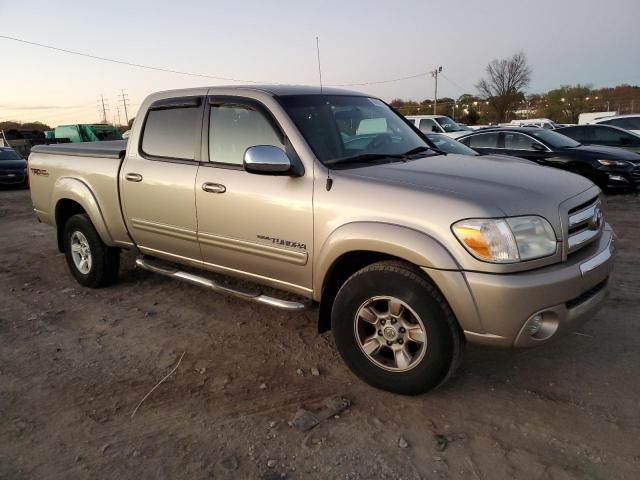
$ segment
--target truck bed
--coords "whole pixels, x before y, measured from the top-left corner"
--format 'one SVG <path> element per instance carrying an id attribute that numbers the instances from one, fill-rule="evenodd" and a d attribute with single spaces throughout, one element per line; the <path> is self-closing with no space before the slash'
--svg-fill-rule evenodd
<path id="1" fill-rule="evenodd" d="M 33 148 L 29 157 L 30 178 L 33 207 L 39 219 L 45 223 L 55 224 L 58 195 L 80 204 L 91 215 L 95 215 L 92 219 L 103 239 L 109 246 L 131 244 L 121 211 L 118 185 L 120 167 L 125 155 L 126 141 L 104 141 L 69 144 L 43 145 Z"/>
<path id="2" fill-rule="evenodd" d="M 55 154 L 60 155 L 89 157 L 102 158 L 123 159 L 125 154 L 127 141 L 123 140 L 111 140 L 113 141 L 92 142 L 72 143 L 48 145 L 39 145 L 32 148 L 31 151 L 37 153 Z"/>

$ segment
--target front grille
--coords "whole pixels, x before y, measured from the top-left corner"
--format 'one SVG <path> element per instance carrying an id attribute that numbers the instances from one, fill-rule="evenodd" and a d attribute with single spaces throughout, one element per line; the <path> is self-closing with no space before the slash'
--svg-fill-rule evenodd
<path id="1" fill-rule="evenodd" d="M 598 197 L 594 198 L 569 210 L 568 221 L 568 227 L 567 248 L 568 254 L 576 252 L 598 238 L 602 231 L 604 223 L 600 201 Z"/>
<path id="2" fill-rule="evenodd" d="M 25 177 L 23 171 L 19 170 L 11 171 L 13 170 L 4 170 L 0 172 L 0 182 L 5 183 L 19 183 L 24 181 Z"/>
<path id="3" fill-rule="evenodd" d="M 585 302 L 592 298 L 606 287 L 608 281 L 608 277 L 601 282 L 590 289 L 584 292 L 577 297 L 565 303 L 567 309 L 572 309 Z"/>

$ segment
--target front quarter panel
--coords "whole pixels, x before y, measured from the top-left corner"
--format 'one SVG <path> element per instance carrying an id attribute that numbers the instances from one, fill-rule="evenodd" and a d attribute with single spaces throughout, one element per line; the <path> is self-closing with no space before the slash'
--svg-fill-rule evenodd
<path id="1" fill-rule="evenodd" d="M 332 265 L 344 254 L 355 251 L 368 251 L 381 253 L 401 258 L 415 265 L 435 269 L 458 270 L 459 266 L 443 245 L 433 238 L 421 232 L 409 228 L 381 222 L 353 222 L 337 228 L 326 240 L 319 250 L 315 258 L 314 271 L 314 299 L 320 300 L 323 282 Z"/>

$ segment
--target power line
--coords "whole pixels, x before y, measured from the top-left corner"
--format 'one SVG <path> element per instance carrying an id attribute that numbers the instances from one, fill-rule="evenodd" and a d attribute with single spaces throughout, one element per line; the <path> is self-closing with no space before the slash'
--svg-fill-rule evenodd
<path id="1" fill-rule="evenodd" d="M 336 84 L 330 86 L 337 87 L 358 86 L 362 86 L 380 84 L 391 83 L 411 79 L 417 78 L 424 77 L 430 74 L 432 72 L 424 72 L 422 73 L 391 79 L 374 81 L 355 83 Z"/>
<path id="2" fill-rule="evenodd" d="M 462 87 L 447 76 L 443 73 L 440 74 L 450 83 L 456 87 L 461 91 L 464 93 L 467 93 L 471 90 L 468 90 Z"/>
<path id="3" fill-rule="evenodd" d="M 103 61 L 139 68 L 196 77 L 207 78 L 218 80 L 245 83 L 252 83 L 257 84 L 266 82 L 252 80 L 218 76 L 182 71 L 160 67 L 158 67 L 130 62 L 114 59 L 66 49 L 40 43 L 25 40 L 10 36 L 0 35 L 0 38 L 21 43 L 48 49 L 65 53 Z"/>
<path id="4" fill-rule="evenodd" d="M 258 84 L 268 82 L 253 80 L 218 76 L 189 72 L 125 61 L 100 56 L 58 47 L 4 35 L 0 35 L 0 38 L 29 45 L 93 59 L 139 68 L 177 74 L 225 81 L 240 82 Z M 331 85 L 335 87 L 360 86 L 390 83 L 427 76 L 431 72 L 422 72 L 424 73 L 415 74 L 397 78 L 363 82 L 348 83 Z"/>

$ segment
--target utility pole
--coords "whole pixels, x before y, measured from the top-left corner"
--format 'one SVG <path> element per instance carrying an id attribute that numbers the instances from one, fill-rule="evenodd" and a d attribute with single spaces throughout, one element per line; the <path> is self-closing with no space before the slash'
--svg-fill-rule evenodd
<path id="1" fill-rule="evenodd" d="M 116 126 L 122 125 L 120 113 L 120 108 L 118 104 L 116 107 L 117 116 L 116 114 L 117 119 L 117 123 Z"/>
<path id="2" fill-rule="evenodd" d="M 437 114 L 437 96 L 438 78 L 438 74 L 442 72 L 442 66 L 437 67 L 435 70 L 430 72 L 432 76 L 435 80 L 435 86 L 434 105 L 434 115 Z"/>
<path id="3" fill-rule="evenodd" d="M 127 106 L 129 102 L 128 96 L 129 95 L 125 93 L 124 89 L 121 90 L 121 95 L 119 95 L 119 97 L 122 102 L 124 110 L 125 120 L 127 124 L 127 126 L 129 121 L 128 116 Z"/>
<path id="4" fill-rule="evenodd" d="M 107 123 L 107 110 L 109 110 L 108 105 L 109 104 L 105 104 L 105 102 L 103 94 L 100 94 L 100 99 L 98 100 L 98 104 L 99 110 L 101 114 L 102 123 Z"/>

